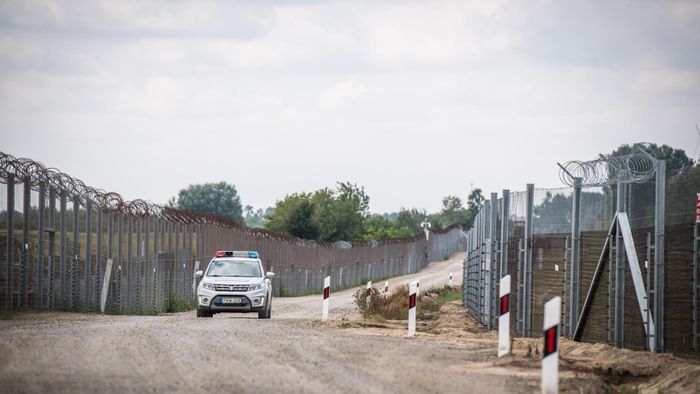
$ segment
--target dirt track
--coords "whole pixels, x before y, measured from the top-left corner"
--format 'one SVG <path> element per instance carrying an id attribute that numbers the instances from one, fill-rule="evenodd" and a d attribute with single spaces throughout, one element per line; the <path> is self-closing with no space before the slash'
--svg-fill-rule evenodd
<path id="1" fill-rule="evenodd" d="M 483 391 L 495 387 L 502 391 L 528 391 L 513 377 L 482 376 L 470 373 L 456 373 L 450 367 L 467 359 L 478 360 L 485 358 L 486 354 L 469 346 L 406 338 L 363 335 L 319 322 L 320 300 L 318 296 L 275 299 L 273 320 L 257 320 L 255 315 L 221 314 L 212 319 L 196 319 L 194 312 L 155 316 L 111 316 L 51 313 L 30 314 L 0 323 L 0 386 L 4 392 L 94 392 L 195 391 L 222 390 L 244 392 L 459 392 L 468 384 Z M 447 281 L 449 271 L 454 271 L 454 284 L 461 283 L 460 271 L 462 255 L 457 255 L 448 261 L 432 264 L 420 273 L 422 288 Z M 332 319 L 352 317 L 352 289 L 332 294 Z M 414 279 L 404 277 L 390 281 L 394 284 Z"/>
<path id="2" fill-rule="evenodd" d="M 494 333 L 485 333 L 466 316 L 461 306 L 455 304 L 435 323 L 422 323 L 418 336 L 411 339 L 405 337 L 404 322 L 373 326 L 360 320 L 353 310 L 352 289 L 332 294 L 331 322 L 320 323 L 320 296 L 275 299 L 273 320 L 258 320 L 256 315 L 221 314 L 212 319 L 197 319 L 193 312 L 155 316 L 110 316 L 56 313 L 23 314 L 11 320 L 0 321 L 0 392 L 205 392 L 213 390 L 232 392 L 313 392 L 324 393 L 347 392 L 367 393 L 386 392 L 539 392 L 539 376 L 536 361 L 517 356 L 501 362 L 496 361 Z M 455 272 L 454 285 L 461 283 L 461 254 L 446 262 L 434 263 L 419 274 L 422 288 L 447 282 L 449 270 Z M 590 373 L 570 371 L 563 376 L 563 389 L 571 392 L 607 391 L 602 379 Z M 413 276 L 389 281 L 394 284 L 412 280 Z M 516 351 L 524 352 L 524 342 L 516 345 Z"/>

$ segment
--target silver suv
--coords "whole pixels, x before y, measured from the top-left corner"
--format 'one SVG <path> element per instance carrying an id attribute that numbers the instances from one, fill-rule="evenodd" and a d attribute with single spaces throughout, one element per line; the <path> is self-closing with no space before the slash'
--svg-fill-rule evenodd
<path id="1" fill-rule="evenodd" d="M 275 274 L 271 272 L 264 273 L 262 263 L 257 252 L 251 251 L 218 251 L 215 256 L 210 262 L 205 272 L 197 271 L 195 275 L 200 281 L 197 290 L 197 317 L 212 317 L 214 313 L 227 312 L 257 312 L 259 318 L 269 319 L 271 317 L 272 287 L 271 280 Z"/>

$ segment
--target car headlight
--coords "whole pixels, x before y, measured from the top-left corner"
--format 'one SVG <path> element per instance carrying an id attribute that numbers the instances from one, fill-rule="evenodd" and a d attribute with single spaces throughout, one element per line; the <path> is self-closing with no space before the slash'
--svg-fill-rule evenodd
<path id="1" fill-rule="evenodd" d="M 215 284 L 211 283 L 202 283 L 202 288 L 209 290 L 216 291 Z"/>
<path id="2" fill-rule="evenodd" d="M 261 289 L 263 285 L 261 284 L 252 284 L 254 285 L 249 285 L 248 290 L 249 291 L 257 290 Z"/>

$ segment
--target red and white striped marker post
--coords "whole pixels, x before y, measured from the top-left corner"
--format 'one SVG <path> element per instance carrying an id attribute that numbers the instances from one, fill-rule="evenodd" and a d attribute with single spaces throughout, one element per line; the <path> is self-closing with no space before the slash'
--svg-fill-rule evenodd
<path id="1" fill-rule="evenodd" d="M 507 275 L 500 279 L 499 295 L 500 299 L 500 306 L 498 336 L 499 339 L 498 344 L 498 357 L 501 357 L 510 353 L 510 303 L 511 281 L 510 275 Z"/>
<path id="2" fill-rule="evenodd" d="M 416 329 L 416 314 L 417 292 L 417 281 L 415 281 L 410 283 L 409 288 L 409 298 L 408 321 L 408 336 L 411 337 L 415 335 Z"/>
<path id="3" fill-rule="evenodd" d="M 322 318 L 323 322 L 324 321 L 328 320 L 329 311 L 330 283 L 330 276 L 329 276 L 324 279 L 323 305 Z"/>
<path id="4" fill-rule="evenodd" d="M 450 272 L 449 279 L 449 287 L 452 287 L 453 283 L 453 276 L 452 272 Z"/>
<path id="5" fill-rule="evenodd" d="M 372 281 L 368 281 L 367 284 L 367 290 L 371 289 L 372 287 Z"/>
<path id="6" fill-rule="evenodd" d="M 544 307 L 544 322 L 543 326 L 544 332 L 544 341 L 542 365 L 542 376 L 541 385 L 543 394 L 554 394 L 558 393 L 559 373 L 559 332 L 561 308 L 561 298 L 557 296 L 549 300 Z"/>
<path id="7" fill-rule="evenodd" d="M 388 294 L 389 288 L 389 281 L 385 281 L 384 289 L 384 293 L 387 294 Z"/>

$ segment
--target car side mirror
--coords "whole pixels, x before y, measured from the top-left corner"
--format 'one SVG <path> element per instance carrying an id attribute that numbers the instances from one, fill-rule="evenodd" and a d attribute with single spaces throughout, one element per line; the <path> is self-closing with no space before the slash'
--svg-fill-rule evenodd
<path id="1" fill-rule="evenodd" d="M 199 270 L 201 271 L 196 271 L 195 273 L 195 277 L 199 279 L 202 278 L 203 274 L 203 271 Z"/>
<path id="2" fill-rule="evenodd" d="M 274 279 L 275 273 L 273 272 L 267 272 L 266 274 L 266 278 L 272 279 L 273 277 Z"/>

